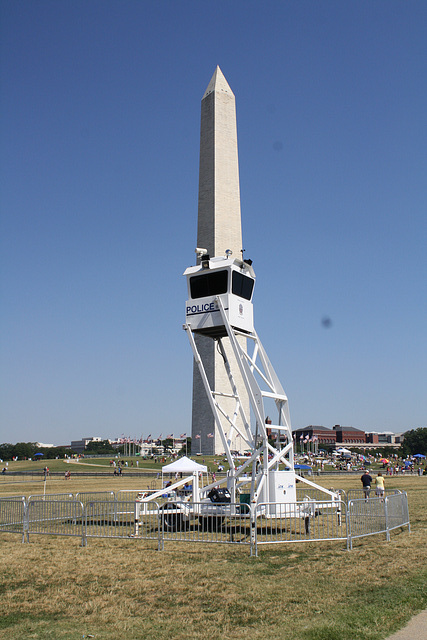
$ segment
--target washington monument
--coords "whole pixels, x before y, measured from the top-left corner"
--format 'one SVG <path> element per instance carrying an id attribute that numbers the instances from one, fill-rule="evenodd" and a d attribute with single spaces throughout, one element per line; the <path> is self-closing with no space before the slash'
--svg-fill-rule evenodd
<path id="1" fill-rule="evenodd" d="M 231 251 L 233 258 L 242 259 L 242 237 L 236 117 L 235 97 L 218 65 L 202 99 L 201 116 L 198 216 L 197 247 L 203 247 L 210 257 L 224 256 Z M 192 427 L 192 453 L 218 454 L 223 452 L 223 447 L 216 428 L 213 414 L 196 364 L 194 364 L 193 374 Z M 199 334 L 196 338 L 197 347 L 203 362 L 212 388 L 219 393 L 231 394 L 230 384 L 225 372 L 221 355 L 217 352 L 216 340 Z M 235 401 L 230 399 L 229 407 L 231 417 L 235 410 Z M 243 402 L 247 415 L 249 415 L 249 401 L 246 397 Z M 233 442 L 233 447 L 238 450 L 241 443 Z M 227 356 L 232 357 L 231 351 L 226 344 Z"/>

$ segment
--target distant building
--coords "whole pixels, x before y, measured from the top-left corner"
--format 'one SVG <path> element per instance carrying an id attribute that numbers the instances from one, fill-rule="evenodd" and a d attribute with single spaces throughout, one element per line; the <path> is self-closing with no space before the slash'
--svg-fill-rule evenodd
<path id="1" fill-rule="evenodd" d="M 311 425 L 304 428 L 296 429 L 293 431 L 295 443 L 298 445 L 301 441 L 303 441 L 310 438 L 312 442 L 314 436 L 317 440 L 318 445 L 335 445 L 336 441 L 336 432 L 329 428 L 322 426 L 315 426 Z"/>
<path id="2" fill-rule="evenodd" d="M 373 431 L 366 433 L 366 443 L 369 444 L 387 445 L 396 446 L 402 444 L 404 437 L 404 433 L 397 433 L 389 431 L 379 432 Z"/>
<path id="3" fill-rule="evenodd" d="M 378 445 L 379 443 L 379 433 L 377 432 L 370 432 L 365 434 L 365 440 L 366 444 L 371 444 Z"/>
<path id="4" fill-rule="evenodd" d="M 84 453 L 85 450 L 90 443 L 98 442 L 102 442 L 104 438 L 98 437 L 89 437 L 85 438 L 80 439 L 82 440 L 71 441 L 71 445 L 70 446 L 71 450 L 75 452 L 76 453 Z"/>
<path id="5" fill-rule="evenodd" d="M 349 426 L 334 425 L 333 429 L 336 433 L 336 442 L 340 444 L 351 445 L 361 445 L 365 444 L 365 431 Z"/>
<path id="6" fill-rule="evenodd" d="M 150 456 L 155 449 L 157 455 L 162 455 L 166 452 L 161 442 L 165 440 L 153 439 L 155 440 L 148 440 L 142 441 L 139 445 L 139 452 L 141 456 Z M 175 455 L 179 453 L 186 446 L 187 438 L 185 437 L 176 438 L 170 437 L 165 438 L 171 441 L 171 446 L 167 450 L 167 452 L 171 453 Z"/>
<path id="7" fill-rule="evenodd" d="M 389 431 L 380 432 L 374 431 L 366 432 L 363 430 L 348 426 L 335 425 L 332 429 L 322 426 L 309 425 L 303 428 L 293 429 L 294 443 L 299 451 L 300 444 L 304 442 L 304 449 L 307 442 L 316 442 L 318 447 L 322 445 L 333 445 L 350 447 L 363 447 L 372 448 L 385 445 L 398 448 L 402 443 L 404 439 L 404 433 L 396 433 Z"/>

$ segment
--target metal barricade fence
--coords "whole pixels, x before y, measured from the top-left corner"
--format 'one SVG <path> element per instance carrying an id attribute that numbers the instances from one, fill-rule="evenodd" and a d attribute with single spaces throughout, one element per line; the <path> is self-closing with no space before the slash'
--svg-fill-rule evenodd
<path id="1" fill-rule="evenodd" d="M 390 541 L 390 531 L 399 527 L 408 526 L 410 531 L 409 515 L 407 495 L 405 492 L 397 491 L 384 498 L 378 497 L 360 500 L 350 500 L 348 506 L 349 534 L 350 548 L 352 548 L 352 542 L 354 538 L 363 537 L 380 533 L 386 533 L 387 541 Z"/>
<path id="2" fill-rule="evenodd" d="M 82 492 L 76 493 L 74 499 L 83 503 L 84 504 L 94 501 L 99 501 L 114 502 L 115 498 L 115 494 L 114 491 L 95 491 L 91 492 Z"/>
<path id="3" fill-rule="evenodd" d="M 159 550 L 163 548 L 163 542 L 162 529 L 160 525 L 160 504 L 157 502 L 145 502 L 135 501 L 134 532 L 135 537 L 143 539 L 157 540 Z"/>
<path id="4" fill-rule="evenodd" d="M 147 497 L 160 490 L 146 489 L 147 490 L 141 489 L 128 490 L 130 489 L 120 490 L 115 493 L 116 509 L 115 514 L 118 518 L 121 514 L 120 508 L 118 505 L 122 502 L 128 503 L 137 501 L 140 495 Z M 156 497 L 156 504 L 164 504 L 171 499 L 171 494 L 175 499 L 176 495 L 175 491 L 171 492 L 168 494 L 166 489 L 163 495 Z"/>
<path id="5" fill-rule="evenodd" d="M 347 495 L 347 501 L 353 500 L 357 500 L 366 498 L 364 492 L 362 488 L 358 489 L 352 489 L 348 490 Z M 392 489 L 387 489 L 386 487 L 384 494 L 385 496 L 392 495 L 397 494 L 395 493 L 400 493 L 400 490 Z M 375 486 L 371 486 L 370 496 L 375 497 Z"/>
<path id="6" fill-rule="evenodd" d="M 308 500 L 285 504 L 266 503 L 258 504 L 256 508 L 256 545 L 290 542 L 302 542 L 348 540 L 345 503 L 341 501 L 323 501 Z"/>
<path id="7" fill-rule="evenodd" d="M 121 502 L 125 502 L 134 501 L 139 493 L 144 493 L 148 494 L 152 491 L 148 489 L 144 490 L 140 488 L 138 489 L 126 489 L 118 490 L 115 494 L 115 500 Z"/>
<path id="8" fill-rule="evenodd" d="M 116 491 L 115 498 L 118 502 L 123 501 L 131 501 L 135 500 L 139 494 L 143 494 L 147 497 L 151 494 L 158 492 L 161 489 L 142 489 L 140 488 L 131 490 L 127 489 Z M 176 496 L 176 491 L 168 492 L 166 487 L 163 494 L 156 499 L 156 502 L 162 504 L 167 502 L 172 498 L 173 500 Z"/>
<path id="9" fill-rule="evenodd" d="M 134 514 L 135 508 L 135 503 L 137 496 L 141 493 L 141 489 L 137 490 L 120 490 L 115 493 L 114 501 L 115 503 L 114 511 L 114 515 L 115 521 L 125 515 Z"/>
<path id="10" fill-rule="evenodd" d="M 257 555 L 257 545 L 290 542 L 308 542 L 342 540 L 347 539 L 347 548 L 351 549 L 354 539 L 385 532 L 389 541 L 391 530 L 405 526 L 410 527 L 407 494 L 403 492 L 397 492 L 384 498 L 374 498 L 348 501 L 347 508 L 344 501 L 306 500 L 287 504 L 267 503 L 256 505 L 206 502 L 194 503 L 178 500 L 166 502 L 145 502 L 140 499 L 120 500 L 111 492 L 105 492 L 108 499 L 83 502 L 87 495 L 80 494 L 81 500 L 56 500 L 52 495 L 26 501 L 24 497 L 0 498 L 0 532 L 23 533 L 23 542 L 28 541 L 30 534 L 81 536 L 83 546 L 87 537 L 130 538 L 157 540 L 159 550 L 163 549 L 164 541 L 178 541 L 251 545 L 251 555 Z"/>
<path id="11" fill-rule="evenodd" d="M 352 542 L 354 538 L 364 537 L 380 533 L 386 532 L 387 527 L 386 525 L 385 500 L 377 497 L 367 499 L 349 500 L 348 507 L 348 519 L 350 548 L 352 548 Z"/>
<path id="12" fill-rule="evenodd" d="M 400 493 L 388 496 L 385 499 L 386 526 L 387 528 L 387 542 L 390 538 L 389 532 L 394 529 L 404 526 L 408 526 L 408 530 L 410 531 L 409 513 L 407 495 L 404 491 Z"/>
<path id="13" fill-rule="evenodd" d="M 72 493 L 57 493 L 55 494 L 34 494 L 29 496 L 28 501 L 29 502 L 32 500 L 37 500 L 54 501 L 58 500 L 67 501 L 73 501 L 76 499 Z"/>
<path id="14" fill-rule="evenodd" d="M 19 497 L 4 497 L 0 498 L 0 532 L 19 533 L 24 534 L 24 518 L 26 506 L 25 498 L 23 496 Z"/>
<path id="15" fill-rule="evenodd" d="M 56 535 L 67 536 L 75 536 L 82 537 L 82 545 L 85 544 L 84 533 L 84 508 L 81 502 L 73 500 L 50 500 L 36 499 L 28 501 L 26 512 L 24 519 L 24 529 L 26 533 L 26 538 L 28 543 L 30 534 Z"/>
<path id="16" fill-rule="evenodd" d="M 98 501 L 89 502 L 85 506 L 85 534 L 86 538 L 96 537 L 101 538 L 134 538 L 159 540 L 159 549 L 161 545 L 161 531 L 159 525 L 159 505 L 155 503 L 142 503 L 135 501 L 116 501 L 112 502 Z"/>
<path id="17" fill-rule="evenodd" d="M 135 502 L 121 501 L 113 500 L 115 501 L 96 501 L 88 502 L 85 506 L 85 519 L 86 537 L 93 537 L 130 538 L 134 533 L 135 507 Z"/>
<path id="18" fill-rule="evenodd" d="M 44 482 L 44 476 L 39 472 L 25 472 L 21 473 L 11 472 L 10 470 L 4 473 L 0 473 L 0 485 L 7 484 L 26 484 L 30 483 L 33 484 L 40 483 Z"/>
<path id="19" fill-rule="evenodd" d="M 241 544 L 250 545 L 250 506 L 245 504 L 223 503 L 208 503 L 204 502 L 196 503 L 180 502 L 169 502 L 159 506 L 159 526 L 161 530 L 163 541 L 180 541 L 208 543 Z"/>
<path id="20" fill-rule="evenodd" d="M 331 496 L 320 489 L 309 487 L 306 485 L 297 484 L 296 491 L 297 502 L 303 501 L 307 499 L 311 500 L 320 501 L 331 501 Z M 347 502 L 347 496 L 345 491 L 341 489 L 336 489 L 332 487 L 327 490 L 336 493 L 343 502 Z"/>
<path id="21" fill-rule="evenodd" d="M 322 502 L 325 500 L 331 500 L 330 494 L 326 493 L 320 489 L 315 489 L 302 484 L 303 483 L 298 483 L 296 488 L 297 492 L 297 502 L 301 502 L 306 499 L 313 500 L 321 500 Z M 327 490 L 336 493 L 345 503 L 346 499 L 346 492 L 342 489 L 335 489 L 331 487 Z"/>

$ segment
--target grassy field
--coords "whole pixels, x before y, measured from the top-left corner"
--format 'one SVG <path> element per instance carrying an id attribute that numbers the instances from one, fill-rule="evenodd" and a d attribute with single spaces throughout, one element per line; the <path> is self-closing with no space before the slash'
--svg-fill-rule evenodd
<path id="1" fill-rule="evenodd" d="M 356 542 L 353 551 L 346 552 L 342 543 L 286 544 L 259 548 L 259 558 L 249 558 L 247 547 L 166 543 L 164 552 L 158 552 L 153 544 L 138 540 L 91 540 L 86 548 L 80 547 L 77 539 L 33 535 L 29 544 L 21 544 L 20 535 L 0 534 L 2 557 L 0 612 L 0 638 L 74 640 L 90 634 L 98 640 L 140 639 L 213 640 L 274 639 L 303 640 L 381 640 L 400 627 L 414 614 L 427 606 L 426 580 L 427 576 L 427 476 L 386 478 L 386 486 L 408 491 L 412 531 L 393 532 L 390 544 L 382 534 Z M 148 479 L 105 477 L 81 478 L 74 473 L 69 481 L 55 476 L 47 480 L 47 492 L 52 492 L 137 488 L 141 481 L 143 489 Z M 0 495 L 28 495 L 43 492 L 43 482 L 32 480 L 25 482 L 0 480 Z M 322 477 L 320 483 L 329 488 L 360 488 L 358 476 Z"/>
<path id="2" fill-rule="evenodd" d="M 29 461 L 19 460 L 15 462 L 9 462 L 9 469 L 13 471 L 27 470 L 26 471 L 37 470 L 41 471 L 46 464 L 52 472 L 64 472 L 68 469 L 78 471 L 108 471 L 113 469 L 109 463 L 112 457 L 88 457 L 81 458 L 79 462 L 67 462 L 61 459 L 42 459 L 35 461 Z M 161 458 L 146 459 L 139 457 L 130 457 L 122 456 L 121 459 L 128 462 L 128 467 L 124 467 L 124 471 L 135 473 L 139 471 L 161 471 L 161 467 L 173 460 L 169 457 L 166 458 L 165 462 L 160 462 Z M 210 472 L 217 471 L 217 466 L 220 461 L 226 471 L 229 467 L 228 463 L 224 457 L 218 456 L 190 456 L 194 460 L 207 466 Z M 370 471 L 375 473 L 379 470 L 383 470 L 383 466 L 379 462 L 375 462 L 369 467 Z M 333 472 L 333 468 L 329 462 L 326 462 L 324 470 Z M 1 463 L 1 468 L 5 465 Z"/>

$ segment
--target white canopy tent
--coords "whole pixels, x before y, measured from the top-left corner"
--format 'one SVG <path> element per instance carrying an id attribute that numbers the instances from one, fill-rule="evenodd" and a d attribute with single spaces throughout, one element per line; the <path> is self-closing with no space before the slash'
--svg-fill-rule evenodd
<path id="1" fill-rule="evenodd" d="M 191 474 L 195 472 L 201 472 L 207 473 L 207 466 L 198 463 L 192 460 L 185 456 L 179 458 L 172 463 L 162 467 L 162 473 L 180 473 Z"/>
<path id="2" fill-rule="evenodd" d="M 174 462 L 162 467 L 162 487 L 164 484 L 163 479 L 163 475 L 169 473 L 177 475 L 179 473 L 184 475 L 184 479 L 177 481 L 168 488 L 174 489 L 183 484 L 184 480 L 191 477 L 192 483 L 193 502 L 197 502 L 199 499 L 199 478 L 200 474 L 207 473 L 207 466 L 198 463 L 185 456 L 183 456 L 174 461 Z"/>

